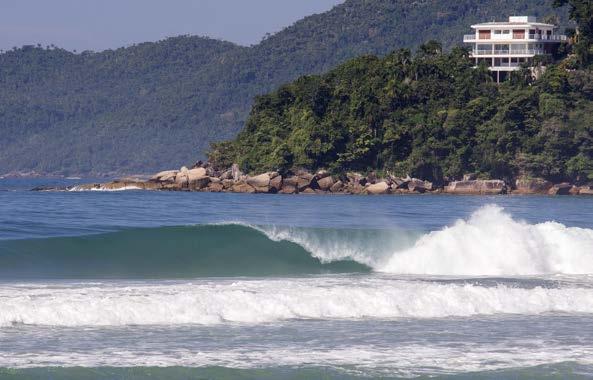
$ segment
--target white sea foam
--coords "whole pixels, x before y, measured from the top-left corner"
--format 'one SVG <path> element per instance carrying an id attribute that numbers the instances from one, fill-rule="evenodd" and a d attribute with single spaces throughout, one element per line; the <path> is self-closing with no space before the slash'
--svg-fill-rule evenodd
<path id="1" fill-rule="evenodd" d="M 593 229 L 571 228 L 556 222 L 533 224 L 515 220 L 498 206 L 487 206 L 478 210 L 467 220 L 459 220 L 452 226 L 426 234 L 413 242 L 414 236 L 400 231 L 384 232 L 372 239 L 366 239 L 353 232 L 348 236 L 341 234 L 334 236 L 330 233 L 320 234 L 316 231 L 277 227 L 260 229 L 272 239 L 292 241 L 302 246 L 314 256 L 326 262 L 349 259 L 368 265 L 377 271 L 398 274 L 492 276 L 536 275 L 547 274 L 593 274 Z"/>
<path id="2" fill-rule="evenodd" d="M 71 192 L 85 192 L 89 191 L 94 192 L 116 192 L 123 191 L 138 190 L 142 190 L 140 187 L 132 185 L 128 185 L 130 186 L 123 186 L 125 187 L 111 189 L 102 187 L 98 188 L 87 188 L 80 186 L 75 186 L 68 190 Z"/>
<path id="3" fill-rule="evenodd" d="M 550 342 L 536 341 L 523 341 L 521 345 L 491 345 L 477 346 L 471 343 L 446 347 L 436 345 L 424 344 L 401 345 L 393 347 L 377 346 L 353 346 L 329 349 L 324 347 L 318 350 L 314 347 L 288 346 L 274 348 L 251 346 L 224 350 L 184 349 L 176 349 L 169 347 L 164 351 L 150 352 L 140 349 L 136 351 L 124 350 L 120 348 L 71 352 L 50 351 L 31 354 L 16 353 L 9 356 L 0 357 L 0 366 L 14 368 L 28 368 L 50 366 L 81 367 L 135 367 L 139 366 L 152 367 L 221 367 L 246 369 L 253 368 L 297 367 L 310 366 L 341 368 L 354 374 L 360 374 L 391 377 L 395 375 L 413 377 L 421 375 L 448 374 L 498 370 L 510 368 L 524 368 L 570 362 L 582 365 L 593 365 L 593 348 L 588 346 L 570 345 L 555 345 Z M 117 350 L 117 356 L 112 353 Z"/>
<path id="4" fill-rule="evenodd" d="M 535 315 L 552 312 L 563 313 L 593 313 L 593 288 L 568 286 L 557 288 L 534 287 L 524 288 L 506 285 L 486 286 L 462 283 L 445 283 L 391 279 L 386 277 L 330 278 L 238 281 L 225 280 L 153 285 L 142 285 L 125 283 L 96 286 L 77 285 L 50 287 L 31 285 L 26 287 L 0 286 L 0 326 L 23 324 L 58 326 L 104 326 L 244 323 L 253 324 L 295 319 L 381 319 L 467 317 L 478 315 L 512 314 Z"/>

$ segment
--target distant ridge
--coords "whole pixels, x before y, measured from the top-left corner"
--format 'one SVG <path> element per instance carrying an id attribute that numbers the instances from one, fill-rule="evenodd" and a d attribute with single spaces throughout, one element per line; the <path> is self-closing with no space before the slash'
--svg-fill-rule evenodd
<path id="1" fill-rule="evenodd" d="M 183 36 L 96 53 L 74 54 L 64 50 L 30 46 L 0 54 L 0 174 L 12 171 L 31 171 L 68 174 L 149 172 L 164 167 L 173 167 L 202 157 L 210 142 L 231 138 L 242 128 L 255 95 L 266 93 L 304 74 L 323 72 L 352 57 L 368 53 L 381 55 L 401 47 L 414 48 L 426 40 L 439 39 L 447 49 L 458 44 L 471 23 L 516 14 L 544 16 L 560 12 L 551 8 L 551 1 L 537 0 L 447 0 L 433 1 L 383 0 L 349 0 L 330 11 L 308 17 L 251 47 L 242 47 L 231 43 L 193 36 Z"/>

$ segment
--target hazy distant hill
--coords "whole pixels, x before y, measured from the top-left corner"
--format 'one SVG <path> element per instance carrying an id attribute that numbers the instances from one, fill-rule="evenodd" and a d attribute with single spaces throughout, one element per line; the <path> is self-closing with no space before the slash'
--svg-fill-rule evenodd
<path id="1" fill-rule="evenodd" d="M 546 0 L 349 0 L 326 13 L 309 17 L 251 47 L 242 47 L 226 42 L 199 37 L 185 36 L 97 53 L 74 54 L 60 49 L 48 49 L 30 46 L 0 54 L 0 173 L 14 170 L 61 171 L 65 173 L 104 172 L 146 172 L 187 163 L 202 156 L 210 142 L 232 137 L 242 128 L 254 96 L 265 93 L 304 74 L 323 72 L 348 59 L 364 53 L 384 54 L 400 47 L 414 47 L 427 40 L 437 39 L 447 47 L 459 44 L 463 34 L 469 32 L 469 25 L 478 21 L 504 18 L 511 14 L 530 14 L 545 16 L 557 13 Z"/>

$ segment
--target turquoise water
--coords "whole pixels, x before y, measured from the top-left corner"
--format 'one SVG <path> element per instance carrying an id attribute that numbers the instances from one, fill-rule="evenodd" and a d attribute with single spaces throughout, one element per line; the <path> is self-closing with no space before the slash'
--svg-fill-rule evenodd
<path id="1" fill-rule="evenodd" d="M 17 379 L 105 379 L 186 378 L 267 379 L 441 378 L 445 379 L 548 378 L 592 378 L 593 370 L 593 197 L 537 197 L 387 196 L 383 197 L 242 195 L 232 194 L 124 192 L 27 192 L 36 185 L 63 185 L 81 181 L 41 180 L 0 180 L 0 378 Z"/>

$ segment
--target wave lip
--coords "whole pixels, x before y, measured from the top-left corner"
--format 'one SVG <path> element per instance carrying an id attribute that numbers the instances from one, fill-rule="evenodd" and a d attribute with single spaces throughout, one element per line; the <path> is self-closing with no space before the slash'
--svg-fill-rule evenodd
<path id="1" fill-rule="evenodd" d="M 478 315 L 516 314 L 537 315 L 549 313 L 593 313 L 593 288 L 547 288 L 540 286 L 532 288 L 519 288 L 507 285 L 485 286 L 466 284 L 455 284 L 372 278 L 332 277 L 303 279 L 242 281 L 224 280 L 162 285 L 112 284 L 108 285 L 56 286 L 0 286 L 2 305 L 0 309 L 0 325 L 5 327 L 17 324 L 75 327 L 80 326 L 177 325 L 193 324 L 210 325 L 230 323 L 259 324 L 296 319 L 381 319 L 470 317 Z"/>

